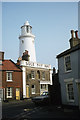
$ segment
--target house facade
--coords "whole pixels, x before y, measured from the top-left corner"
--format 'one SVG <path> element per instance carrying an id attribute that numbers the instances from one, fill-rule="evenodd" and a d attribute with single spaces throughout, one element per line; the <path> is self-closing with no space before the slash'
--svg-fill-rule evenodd
<path id="1" fill-rule="evenodd" d="M 75 31 L 75 38 L 74 36 L 74 32 L 72 29 L 71 33 L 72 37 L 69 41 L 70 41 L 70 49 L 67 50 L 58 55 L 57 56 L 58 62 L 59 76 L 59 80 L 61 88 L 61 94 L 62 104 L 66 105 L 79 106 L 80 109 L 80 71 L 79 73 L 80 69 L 80 61 L 79 63 L 80 59 L 80 38 L 79 40 L 77 32 L 79 31 Z"/>
<path id="2" fill-rule="evenodd" d="M 23 90 L 23 86 L 21 85 L 23 85 L 22 80 L 22 70 L 18 67 L 17 66 L 12 60 L 6 60 L 5 61 L 4 56 L 4 52 L 0 52 L 0 54 L 3 54 L 0 56 L 3 56 L 2 58 L 0 58 L 1 63 L 0 64 L 0 71 L 1 79 L 2 83 L 1 81 L 1 87 L 0 88 L 2 92 L 2 99 L 5 100 L 9 100 L 13 99 L 20 100 L 23 96 L 23 92 L 22 94 Z"/>
<path id="3" fill-rule="evenodd" d="M 49 65 L 42 64 L 28 61 L 24 60 L 21 60 L 20 63 L 20 65 L 23 71 L 23 98 L 31 98 L 29 97 L 37 96 L 41 94 L 45 91 L 48 91 L 48 85 L 52 84 L 52 75 L 51 66 Z"/>

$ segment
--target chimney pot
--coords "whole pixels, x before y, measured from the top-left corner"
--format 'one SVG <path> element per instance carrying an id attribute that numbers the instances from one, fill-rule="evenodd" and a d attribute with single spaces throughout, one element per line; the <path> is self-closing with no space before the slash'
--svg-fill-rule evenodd
<path id="1" fill-rule="evenodd" d="M 78 31 L 76 29 L 75 34 L 75 35 L 78 40 Z"/>
<path id="2" fill-rule="evenodd" d="M 73 39 L 74 37 L 74 30 L 71 30 L 71 35 Z"/>

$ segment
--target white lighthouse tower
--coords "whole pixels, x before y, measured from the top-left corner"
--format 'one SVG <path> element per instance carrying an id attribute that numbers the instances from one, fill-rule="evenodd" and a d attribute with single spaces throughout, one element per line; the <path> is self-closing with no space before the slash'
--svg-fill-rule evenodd
<path id="1" fill-rule="evenodd" d="M 32 26 L 30 26 L 28 21 L 27 20 L 21 28 L 21 35 L 19 37 L 19 41 L 20 39 L 19 44 L 19 57 L 23 57 L 22 56 L 25 51 L 26 50 L 27 50 L 30 56 L 29 59 L 29 61 L 34 62 L 36 62 L 36 57 L 35 50 L 35 46 L 34 41 L 35 37 L 32 33 Z"/>

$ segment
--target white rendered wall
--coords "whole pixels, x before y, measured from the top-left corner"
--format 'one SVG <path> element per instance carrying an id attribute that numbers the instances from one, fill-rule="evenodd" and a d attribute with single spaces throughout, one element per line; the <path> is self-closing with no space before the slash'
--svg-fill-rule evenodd
<path id="1" fill-rule="evenodd" d="M 22 56 L 26 49 L 29 53 L 30 57 L 29 59 L 31 59 L 28 61 L 36 62 L 35 48 L 34 42 L 34 38 L 30 37 L 21 37 L 20 40 L 20 52 L 19 50 L 20 54 L 19 52 L 19 57 L 23 57 Z M 23 41 L 23 42 L 22 43 L 22 41 Z"/>
<path id="2" fill-rule="evenodd" d="M 26 71 L 25 67 L 22 67 L 23 73 L 23 98 L 26 98 Z"/>

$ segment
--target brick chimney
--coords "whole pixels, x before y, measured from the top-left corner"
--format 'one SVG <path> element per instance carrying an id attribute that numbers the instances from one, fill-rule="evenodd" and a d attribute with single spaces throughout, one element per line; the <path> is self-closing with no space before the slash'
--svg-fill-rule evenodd
<path id="1" fill-rule="evenodd" d="M 74 38 L 74 30 L 71 30 L 71 37 Z"/>
<path id="2" fill-rule="evenodd" d="M 30 61 L 29 60 L 30 55 L 29 55 L 27 50 L 25 50 L 24 54 L 23 52 L 22 60 Z"/>
<path id="3" fill-rule="evenodd" d="M 78 31 L 76 29 L 75 34 L 75 36 L 78 40 Z"/>
<path id="4" fill-rule="evenodd" d="M 0 50 L 0 60 L 4 60 L 4 52 L 1 52 Z"/>
<path id="5" fill-rule="evenodd" d="M 70 48 L 72 48 L 79 44 L 80 43 L 80 39 L 78 37 L 78 31 L 76 30 L 77 31 L 71 30 L 71 39 L 69 40 L 70 42 Z M 74 35 L 75 32 L 75 37 Z"/>

